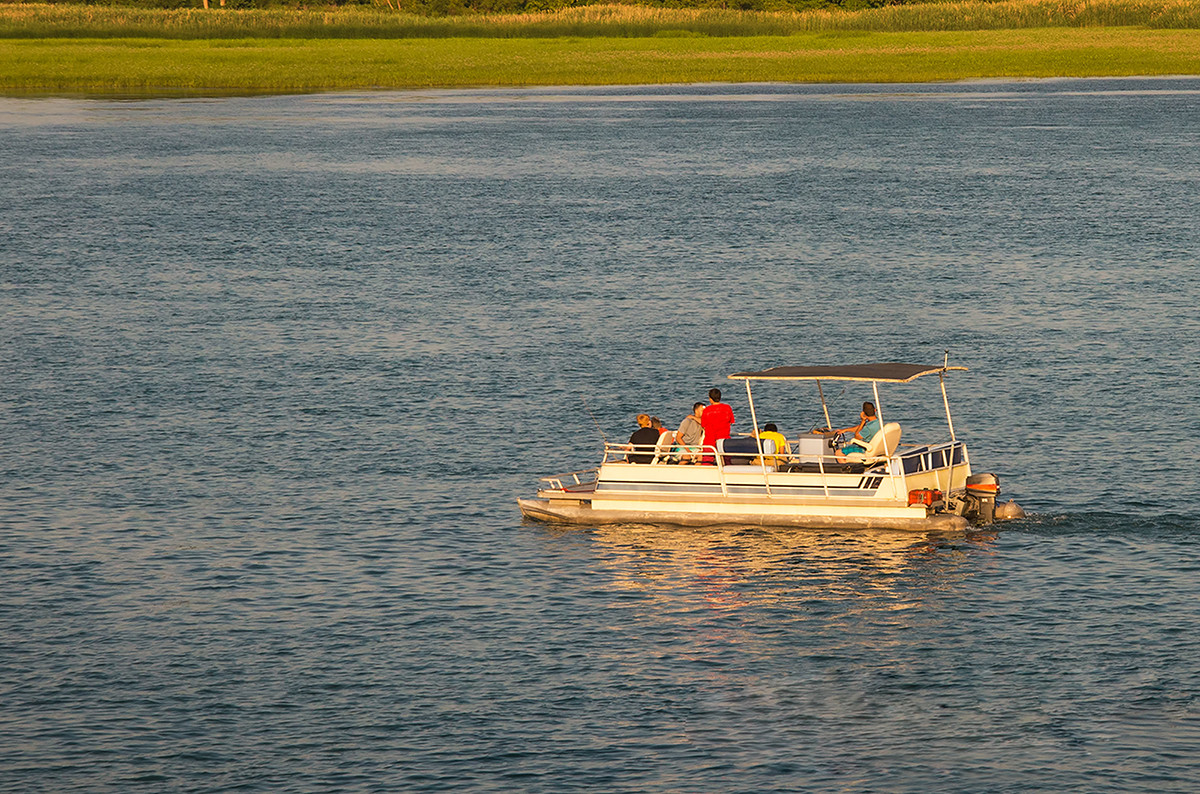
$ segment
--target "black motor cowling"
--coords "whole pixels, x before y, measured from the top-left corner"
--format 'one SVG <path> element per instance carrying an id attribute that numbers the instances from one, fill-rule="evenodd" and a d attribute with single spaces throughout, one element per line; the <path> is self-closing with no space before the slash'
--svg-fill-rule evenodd
<path id="1" fill-rule="evenodd" d="M 979 524 L 990 524 L 994 521 L 996 497 L 999 491 L 999 479 L 997 475 L 990 473 L 971 474 L 966 480 L 966 513 Z"/>

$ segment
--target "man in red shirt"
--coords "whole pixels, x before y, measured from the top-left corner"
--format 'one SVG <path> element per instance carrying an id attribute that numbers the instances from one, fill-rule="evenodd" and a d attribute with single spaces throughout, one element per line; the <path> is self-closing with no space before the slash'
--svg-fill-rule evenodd
<path id="1" fill-rule="evenodd" d="M 701 416 L 701 422 L 704 432 L 703 443 L 705 447 L 715 446 L 720 439 L 730 438 L 730 426 L 736 421 L 731 407 L 727 404 L 720 402 L 721 394 L 720 389 L 714 388 L 709 390 L 710 404 L 705 407 Z M 706 455 L 702 461 L 706 463 L 715 463 L 715 458 L 711 455 Z"/>

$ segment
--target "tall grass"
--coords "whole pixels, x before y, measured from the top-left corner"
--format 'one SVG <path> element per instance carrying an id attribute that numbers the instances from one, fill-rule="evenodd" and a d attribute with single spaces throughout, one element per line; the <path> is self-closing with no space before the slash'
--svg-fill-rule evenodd
<path id="1" fill-rule="evenodd" d="M 1117 26 L 1159 29 L 1200 29 L 1200 0 L 1003 0 L 999 2 L 940 2 L 849 11 L 825 9 L 799 12 L 763 12 L 714 9 L 674 9 L 616 5 L 579 7 L 544 13 L 427 17 L 400 12 L 386 6 L 315 9 L 149 9 L 103 6 L 26 3 L 0 4 L 0 38 L 140 38 L 205 39 L 254 38 L 344 39 L 617 37 L 626 38 L 696 35 L 717 37 L 774 36 L 837 31 L 948 31 Z"/>
<path id="2" fill-rule="evenodd" d="M 279 39 L 201 40 L 131 39 L 46 39 L 0 40 L 0 94 L 56 93 L 179 94 L 265 93 L 390 88 L 728 82 L 916 82 L 978 78 L 1194 74 L 1200 71 L 1200 31 L 1155 31 L 1131 28 L 1045 28 L 1022 30 L 923 32 L 870 32 L 847 35 L 803 33 L 788 37 L 603 38 Z"/>
<path id="3" fill-rule="evenodd" d="M 521 38 L 322 39 L 0 39 L 0 95 L 71 93 L 141 95 L 268 93 L 391 88 L 737 82 L 915 82 L 986 78 L 1200 74 L 1200 30 L 1149 30 L 1142 28 L 1059 28 L 1016 30 L 907 32 L 801 33 L 791 36 L 601 38 L 597 37 Z"/>

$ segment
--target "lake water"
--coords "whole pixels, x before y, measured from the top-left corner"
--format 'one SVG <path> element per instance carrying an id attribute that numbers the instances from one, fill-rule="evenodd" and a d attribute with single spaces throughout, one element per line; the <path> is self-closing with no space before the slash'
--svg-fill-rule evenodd
<path id="1" fill-rule="evenodd" d="M 1196 392 L 1200 382 L 1200 80 L 1168 79 L 874 86 L 688 86 L 391 93 L 173 100 L 0 99 L 0 788 L 7 791 L 704 791 L 1194 791 L 1200 788 L 1200 480 Z M 969 366 L 947 380 L 956 429 L 976 463 L 1031 512 L 1028 520 L 954 536 L 629 526 L 564 529 L 522 522 L 515 504 L 543 475 L 595 465 L 602 434 L 624 440 L 642 410 L 676 424 L 711 385 L 724 386 L 743 430 L 750 425 L 745 395 L 727 373 L 778 365 L 900 360 L 939 363 Z M 941 392 L 920 382 L 881 389 L 882 408 L 913 438 L 940 430 Z M 814 389 L 764 386 L 758 416 L 792 434 L 820 421 Z M 837 423 L 850 424 L 869 388 L 827 391 Z"/>

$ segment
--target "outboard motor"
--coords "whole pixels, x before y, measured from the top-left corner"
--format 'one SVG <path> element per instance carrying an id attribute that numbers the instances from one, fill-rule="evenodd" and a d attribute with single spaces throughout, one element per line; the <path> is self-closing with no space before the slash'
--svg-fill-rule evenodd
<path id="1" fill-rule="evenodd" d="M 977 523 L 986 525 L 993 523 L 995 515 L 995 505 L 996 497 L 999 491 L 999 479 L 997 475 L 990 473 L 971 474 L 966 480 L 966 492 L 968 504 L 968 511 L 975 514 Z"/>

